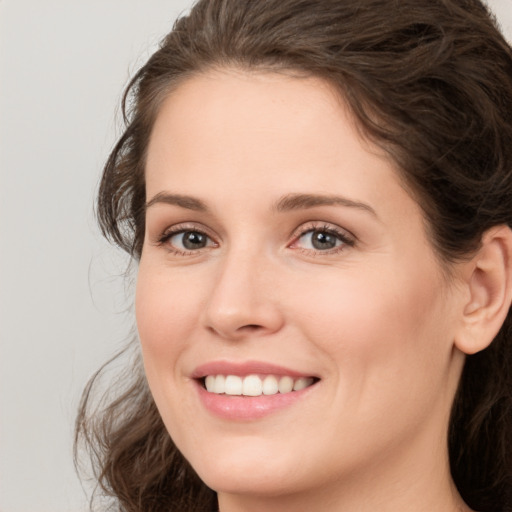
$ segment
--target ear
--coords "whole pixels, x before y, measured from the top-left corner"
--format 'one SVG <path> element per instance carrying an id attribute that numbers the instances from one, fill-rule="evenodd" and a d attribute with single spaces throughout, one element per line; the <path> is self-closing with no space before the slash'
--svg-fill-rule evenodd
<path id="1" fill-rule="evenodd" d="M 512 298 L 512 230 L 507 226 L 496 226 L 483 234 L 481 246 L 475 255 L 469 262 L 465 262 L 464 285 L 469 292 L 463 305 L 462 326 L 458 331 L 455 340 L 455 346 L 465 354 L 473 354 L 482 350 L 489 346 L 499 331 L 508 313 Z"/>

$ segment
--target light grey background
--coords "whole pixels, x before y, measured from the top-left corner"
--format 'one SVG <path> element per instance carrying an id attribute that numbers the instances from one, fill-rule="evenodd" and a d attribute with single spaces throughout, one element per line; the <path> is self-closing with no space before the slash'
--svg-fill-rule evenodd
<path id="1" fill-rule="evenodd" d="M 81 391 L 92 372 L 111 354 L 122 345 L 132 326 L 131 290 L 120 277 L 127 261 L 101 240 L 93 220 L 92 205 L 102 165 L 120 130 L 118 110 L 120 95 L 129 78 L 153 50 L 158 40 L 169 30 L 175 17 L 189 6 L 189 0 L 0 0 L 0 453 L 0 512 L 79 512 L 87 509 L 87 501 L 72 466 L 73 422 Z M 512 37 L 512 0 L 489 0 L 510 40 Z"/>

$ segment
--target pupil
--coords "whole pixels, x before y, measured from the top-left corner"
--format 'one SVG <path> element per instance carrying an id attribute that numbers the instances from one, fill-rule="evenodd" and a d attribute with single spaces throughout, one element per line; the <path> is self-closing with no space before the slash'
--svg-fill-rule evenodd
<path id="1" fill-rule="evenodd" d="M 186 249 L 195 249 L 202 248 L 206 246 L 206 238 L 203 234 L 196 232 L 186 232 L 183 238 L 183 244 Z"/>
<path id="2" fill-rule="evenodd" d="M 312 244 L 315 249 L 330 249 L 336 247 L 336 237 L 330 234 L 323 231 L 314 231 L 312 238 Z"/>

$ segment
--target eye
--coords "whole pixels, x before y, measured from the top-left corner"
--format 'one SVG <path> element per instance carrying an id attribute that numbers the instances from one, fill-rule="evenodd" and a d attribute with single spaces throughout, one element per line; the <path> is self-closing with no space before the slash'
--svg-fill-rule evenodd
<path id="1" fill-rule="evenodd" d="M 175 234 L 169 238 L 169 242 L 174 246 L 181 249 L 182 248 L 186 250 L 194 250 L 203 248 L 207 246 L 208 242 L 208 238 L 205 234 L 195 231 L 186 231 L 184 232 Z"/>
<path id="2" fill-rule="evenodd" d="M 336 228 L 328 226 L 318 226 L 314 227 L 306 227 L 295 239 L 291 247 L 301 249 L 305 251 L 324 252 L 337 252 L 345 247 L 354 245 L 354 240 L 346 233 Z"/>
<path id="3" fill-rule="evenodd" d="M 330 250 L 335 248 L 341 245 L 342 241 L 335 235 L 326 231 L 320 230 L 313 230 L 315 231 L 310 231 L 302 235 L 299 239 L 303 248 L 309 249 L 320 250 Z"/>
<path id="4" fill-rule="evenodd" d="M 169 231 L 163 235 L 159 241 L 159 244 L 166 245 L 174 252 L 180 254 L 187 254 L 209 247 L 215 247 L 216 243 L 205 233 L 201 231 L 192 229 L 178 229 Z"/>
<path id="5" fill-rule="evenodd" d="M 342 243 L 337 236 L 328 232 L 319 230 L 315 230 L 307 233 L 300 238 L 303 239 L 303 243 L 309 248 L 320 250 L 329 250 L 334 248 L 338 246 Z"/>

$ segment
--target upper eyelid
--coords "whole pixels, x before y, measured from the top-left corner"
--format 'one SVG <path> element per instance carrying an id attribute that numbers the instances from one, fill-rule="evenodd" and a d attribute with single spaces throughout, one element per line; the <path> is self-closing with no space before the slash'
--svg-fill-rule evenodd
<path id="1" fill-rule="evenodd" d="M 355 236 L 348 230 L 330 222 L 324 221 L 308 221 L 301 224 L 291 232 L 289 236 L 291 237 L 299 233 L 303 233 L 315 229 L 321 229 L 337 231 L 341 231 L 348 234 L 350 236 L 355 238 Z M 179 222 L 181 223 L 174 224 L 165 228 L 162 233 L 165 234 L 169 232 L 177 233 L 183 231 L 193 231 L 195 230 L 209 234 L 212 230 L 201 223 L 191 222 Z"/>
<path id="2" fill-rule="evenodd" d="M 296 239 L 297 237 L 302 235 L 310 231 L 319 230 L 319 231 L 323 230 L 331 232 L 337 234 L 343 235 L 352 240 L 356 241 L 356 236 L 350 231 L 337 225 L 330 222 L 320 221 L 311 221 L 303 224 L 294 230 L 290 236 Z"/>
<path id="3" fill-rule="evenodd" d="M 160 237 L 178 234 L 184 232 L 191 231 L 195 231 L 206 235 L 213 239 L 215 236 L 210 229 L 205 226 L 201 224 L 184 222 L 182 223 L 174 224 L 165 228 L 161 233 Z"/>

